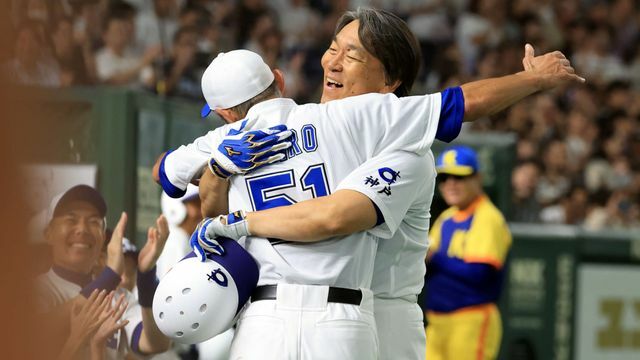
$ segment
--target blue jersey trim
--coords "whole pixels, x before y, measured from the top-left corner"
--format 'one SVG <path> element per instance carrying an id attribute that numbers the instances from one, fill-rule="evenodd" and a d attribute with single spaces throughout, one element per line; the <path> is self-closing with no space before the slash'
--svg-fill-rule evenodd
<path id="1" fill-rule="evenodd" d="M 165 167 L 165 161 L 167 157 L 173 150 L 169 150 L 164 156 L 161 161 L 159 171 L 160 184 L 164 191 L 168 195 L 173 198 L 180 198 L 186 194 L 186 189 L 181 189 L 172 184 L 168 178 L 166 174 Z"/>
<path id="2" fill-rule="evenodd" d="M 442 93 L 442 100 L 440 116 L 436 135 L 436 139 L 446 142 L 450 142 L 458 136 L 460 132 L 464 116 L 464 98 L 462 90 L 460 87 L 446 88 Z"/>
<path id="3" fill-rule="evenodd" d="M 93 291 L 97 289 L 101 289 L 109 291 L 115 290 L 121 281 L 121 277 L 114 271 L 110 267 L 106 266 L 102 272 L 90 283 L 85 286 L 80 292 L 84 297 L 88 299 Z"/>
<path id="4" fill-rule="evenodd" d="M 376 214 L 376 222 L 375 226 L 377 226 L 383 224 L 385 221 L 384 216 L 381 211 L 377 205 L 374 201 L 370 199 L 371 202 L 374 207 Z"/>
<path id="5" fill-rule="evenodd" d="M 140 349 L 140 341 L 142 333 L 143 327 L 143 322 L 139 322 L 136 326 L 134 330 L 131 338 L 131 342 L 130 346 L 132 350 L 133 351 L 138 354 L 143 354 Z"/>

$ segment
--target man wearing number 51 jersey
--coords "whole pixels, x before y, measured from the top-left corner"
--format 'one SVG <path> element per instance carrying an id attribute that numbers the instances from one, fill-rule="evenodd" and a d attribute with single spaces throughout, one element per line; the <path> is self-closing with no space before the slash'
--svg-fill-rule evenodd
<path id="1" fill-rule="evenodd" d="M 342 181 L 368 159 L 380 156 L 376 171 L 363 171 L 344 185 L 350 188 L 360 182 L 379 198 L 394 199 L 392 209 L 390 201 L 373 202 L 379 214 L 380 225 L 369 232 L 361 232 L 313 243 L 249 237 L 244 240 L 244 246 L 260 264 L 259 289 L 265 289 L 263 294 L 254 294 L 251 304 L 241 317 L 230 358 L 286 359 L 296 353 L 342 359 L 377 359 L 377 340 L 373 309 L 373 296 L 370 289 L 378 237 L 391 237 L 414 201 L 417 187 L 404 184 L 425 178 L 423 198 L 430 201 L 435 171 L 430 151 L 441 118 L 450 117 L 460 126 L 463 114 L 460 88 L 451 89 L 444 94 L 399 98 L 392 94 L 370 94 L 319 104 L 296 105 L 292 100 L 278 97 L 284 81 L 278 71 L 272 72 L 257 54 L 242 49 L 217 55 L 203 76 L 203 92 L 211 109 L 227 109 L 248 99 L 231 90 L 240 87 L 266 100 L 252 106 L 245 116 L 234 118 L 221 113 L 230 124 L 214 130 L 194 144 L 222 144 L 215 150 L 234 151 L 223 142 L 231 134 L 251 133 L 252 129 L 263 129 L 285 124 L 293 134 L 287 160 L 256 170 L 249 175 L 229 177 L 229 211 L 259 211 L 323 197 L 339 190 Z M 175 157 L 167 156 L 161 167 L 161 178 L 165 190 L 173 183 L 191 179 L 192 163 L 182 173 Z M 210 163 L 211 170 L 219 176 L 223 171 Z M 284 309 L 296 309 L 286 314 L 273 314 Z M 449 99 L 449 106 L 443 105 L 443 99 Z M 169 174 L 163 168 L 172 168 Z"/>
<path id="2" fill-rule="evenodd" d="M 471 83 L 433 95 L 398 98 L 391 94 L 370 94 L 326 103 L 298 106 L 290 100 L 278 98 L 283 83 L 279 74 L 272 76 L 262 61 L 240 60 L 227 53 L 212 63 L 226 57 L 229 64 L 216 76 L 204 75 L 203 90 L 210 106 L 229 123 L 245 120 L 216 130 L 165 156 L 159 167 L 160 181 L 167 192 L 179 193 L 209 163 L 212 173 L 230 181 L 229 210 L 251 211 L 244 222 L 254 237 L 246 238 L 246 246 L 261 264 L 260 285 L 249 308 L 241 316 L 231 358 L 305 358 L 312 356 L 326 358 L 375 358 L 372 343 L 370 295 L 366 289 L 371 277 L 371 250 L 378 238 L 389 238 L 401 224 L 426 235 L 427 215 L 433 189 L 433 160 L 429 148 L 434 137 L 450 139 L 456 135 L 463 115 L 468 121 L 497 111 L 542 88 L 538 75 L 515 75 Z M 285 123 L 296 135 L 288 152 L 289 161 L 256 170 L 256 164 L 269 161 L 266 153 L 252 150 L 261 154 L 256 163 L 239 161 L 233 170 L 221 163 L 219 152 L 230 158 L 242 157 L 241 143 L 266 142 L 265 129 L 273 131 Z M 339 33 L 335 40 L 354 53 L 368 54 L 342 33 L 358 30 L 354 20 Z M 422 257 L 426 246 L 425 238 L 411 236 L 417 247 L 416 256 L 423 269 L 414 269 L 420 279 L 424 273 Z M 392 275 L 377 280 L 390 283 L 376 294 L 397 293 L 398 281 Z M 378 78 L 383 85 L 381 93 L 391 93 L 401 81 Z M 389 270 L 378 273 L 393 273 L 402 251 L 389 252 Z M 330 206 L 327 211 L 308 211 L 309 206 L 347 204 L 351 211 L 336 212 L 342 206 Z M 394 343 L 411 342 L 395 328 Z M 341 236 L 370 228 L 368 235 Z M 316 244 L 296 244 L 282 240 L 301 242 L 328 239 Z M 358 84 L 371 80 L 375 73 L 372 69 Z M 417 213 L 416 222 L 408 222 L 404 215 Z M 235 91 L 254 91 L 247 98 Z M 364 68 L 376 63 L 367 57 Z M 346 83 L 334 85 L 355 90 Z M 414 264 L 402 255 L 402 263 Z M 425 336 L 420 324 L 416 329 Z M 331 226 L 314 226 L 323 222 Z M 541 65 L 542 73 L 549 70 Z"/>

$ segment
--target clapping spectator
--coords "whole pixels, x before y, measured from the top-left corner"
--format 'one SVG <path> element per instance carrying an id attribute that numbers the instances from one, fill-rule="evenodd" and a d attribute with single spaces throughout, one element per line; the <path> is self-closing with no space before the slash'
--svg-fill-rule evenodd
<path id="1" fill-rule="evenodd" d="M 91 277 L 91 273 L 102 251 L 105 238 L 105 227 L 106 203 L 98 191 L 86 185 L 78 185 L 55 197 L 47 211 L 48 219 L 45 237 L 52 248 L 53 264 L 50 270 L 38 279 L 39 291 L 38 298 L 41 312 L 46 324 L 54 327 L 49 337 L 62 336 L 68 332 L 70 311 L 77 304 L 84 304 L 96 288 L 109 292 L 117 289 L 124 270 L 124 257 L 122 245 L 127 220 L 127 216 L 123 212 L 107 247 L 107 257 L 105 266 L 97 277 Z M 116 292 L 124 293 L 128 306 L 124 316 L 126 320 L 130 320 L 122 331 L 118 331 L 113 340 L 107 340 L 107 351 L 113 356 L 121 356 L 132 351 L 140 353 L 154 353 L 164 351 L 169 347 L 169 341 L 157 328 L 151 312 L 151 300 L 157 284 L 154 267 L 168 234 L 166 222 L 162 216 L 158 220 L 155 228 L 149 229 L 145 255 L 140 255 L 138 263 L 139 303 L 132 294 L 120 288 Z M 115 311 L 122 311 L 119 306 Z"/>

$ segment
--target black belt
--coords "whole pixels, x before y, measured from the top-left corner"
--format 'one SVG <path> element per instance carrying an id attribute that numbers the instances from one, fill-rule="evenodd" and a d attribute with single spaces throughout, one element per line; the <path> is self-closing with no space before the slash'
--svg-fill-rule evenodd
<path id="1" fill-rule="evenodd" d="M 336 287 L 329 287 L 327 302 L 350 304 L 355 305 L 360 305 L 362 298 L 362 292 L 359 290 Z M 252 292 L 251 301 L 270 300 L 275 300 L 277 292 L 277 285 L 262 285 L 264 286 L 259 286 Z"/>

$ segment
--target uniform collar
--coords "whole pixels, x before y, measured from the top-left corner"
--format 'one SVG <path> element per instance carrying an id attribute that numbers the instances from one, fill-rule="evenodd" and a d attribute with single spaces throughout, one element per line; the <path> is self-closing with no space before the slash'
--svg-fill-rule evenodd
<path id="1" fill-rule="evenodd" d="M 90 274 L 85 274 L 66 269 L 56 265 L 52 265 L 52 269 L 55 274 L 66 281 L 71 282 L 82 287 L 86 286 L 87 284 L 91 282 L 92 278 Z"/>
<path id="2" fill-rule="evenodd" d="M 478 206 L 486 197 L 486 195 L 482 194 L 472 201 L 469 206 L 463 210 L 456 209 L 456 211 L 453 216 L 453 220 L 457 222 L 461 222 L 467 220 L 471 216 L 472 216 Z"/>
<path id="3" fill-rule="evenodd" d="M 244 118 L 251 118 L 259 116 L 263 116 L 267 113 L 276 111 L 280 111 L 284 107 L 293 107 L 298 106 L 293 99 L 287 98 L 276 98 L 261 102 L 251 107 Z"/>

